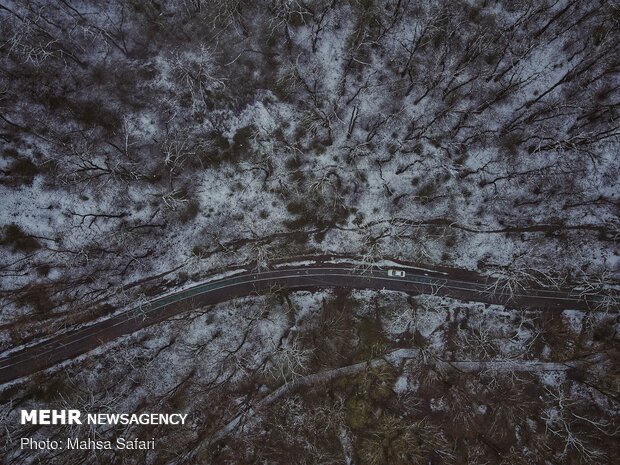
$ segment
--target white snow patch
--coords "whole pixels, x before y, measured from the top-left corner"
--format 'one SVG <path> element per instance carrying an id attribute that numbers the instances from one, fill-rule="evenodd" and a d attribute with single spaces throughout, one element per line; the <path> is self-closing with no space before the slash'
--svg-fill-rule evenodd
<path id="1" fill-rule="evenodd" d="M 549 386 L 559 386 L 564 381 L 565 377 L 565 372 L 549 371 L 545 372 L 541 372 L 538 374 L 539 378 L 544 385 Z"/>
<path id="2" fill-rule="evenodd" d="M 278 268 L 296 266 L 307 266 L 312 265 L 318 263 L 314 260 L 306 260 L 304 261 L 297 261 L 278 264 L 274 265 L 274 268 Z"/>
<path id="3" fill-rule="evenodd" d="M 398 394 L 401 394 L 407 391 L 408 385 L 408 380 L 406 375 L 402 374 L 396 381 L 393 388 L 393 391 Z"/>
<path id="4" fill-rule="evenodd" d="M 577 310 L 564 310 L 562 313 L 563 318 L 567 321 L 572 331 L 578 334 L 582 331 L 583 323 L 584 312 Z"/>

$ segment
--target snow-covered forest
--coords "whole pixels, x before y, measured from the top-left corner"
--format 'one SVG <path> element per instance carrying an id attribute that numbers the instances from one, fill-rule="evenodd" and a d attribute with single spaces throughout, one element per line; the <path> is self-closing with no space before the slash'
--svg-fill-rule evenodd
<path id="1" fill-rule="evenodd" d="M 128 463 L 346 463 L 351 464 L 468 463 L 604 463 L 618 456 L 618 270 L 620 139 L 620 4 L 611 0 L 260 0 L 0 0 L 0 349 L 4 351 L 96 319 L 233 266 L 262 269 L 280 260 L 328 254 L 353 256 L 369 266 L 388 258 L 478 271 L 521 287 L 531 284 L 583 289 L 614 296 L 606 306 L 588 314 L 558 313 L 550 317 L 531 309 L 497 308 L 470 303 L 372 292 L 347 294 L 337 290 L 305 294 L 280 291 L 198 311 L 124 339 L 114 348 L 56 374 L 47 386 L 39 380 L 4 394 L 3 402 L 100 402 L 90 408 L 171 408 L 193 412 L 194 432 L 178 431 L 180 449 L 155 457 L 125 457 Z M 251 403 L 295 379 L 384 357 L 400 349 L 420 352 L 370 365 L 357 372 L 288 391 L 219 443 L 205 441 Z M 475 363 L 512 359 L 557 363 L 580 359 L 552 379 L 538 371 L 482 367 Z M 30 463 L 30 454 L 12 455 L 11 464 Z M 604 361 L 582 358 L 604 352 Z M 101 370 L 113 370 L 107 382 Z"/>
<path id="2" fill-rule="evenodd" d="M 398 292 L 350 291 L 340 289 L 310 293 L 281 291 L 240 299 L 192 312 L 117 341 L 113 346 L 49 374 L 35 375 L 27 385 L 14 385 L 4 389 L 0 420 L 5 422 L 3 450 L 11 464 L 31 463 L 38 458 L 46 463 L 99 463 L 158 464 L 348 464 L 373 465 L 450 464 L 613 464 L 617 451 L 619 405 L 617 315 L 571 311 L 552 313 L 460 302 L 431 295 L 414 297 Z M 188 426 L 46 427 L 18 426 L 19 408 L 72 408 L 90 412 L 187 412 Z M 69 436 L 102 439 L 120 437 L 157 438 L 156 451 L 70 451 L 51 456 L 45 451 L 18 451 L 10 439 L 28 436 L 57 439 Z"/>

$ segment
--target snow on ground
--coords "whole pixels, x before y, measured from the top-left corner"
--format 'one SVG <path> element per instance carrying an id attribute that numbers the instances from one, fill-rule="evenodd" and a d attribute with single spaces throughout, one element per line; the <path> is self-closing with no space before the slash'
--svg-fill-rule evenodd
<path id="1" fill-rule="evenodd" d="M 583 322 L 585 315 L 583 311 L 573 310 L 563 310 L 562 315 L 569 325 L 571 329 L 575 334 L 579 334 L 583 327 Z"/>
<path id="2" fill-rule="evenodd" d="M 325 300 L 330 294 L 330 290 L 325 289 L 315 292 L 304 291 L 300 292 L 294 292 L 291 297 L 291 300 L 295 308 L 295 316 L 297 324 L 298 324 L 309 318 L 312 313 L 319 313 Z"/>
<path id="3" fill-rule="evenodd" d="M 408 385 L 408 379 L 406 375 L 402 374 L 403 375 L 399 376 L 394 384 L 393 390 L 398 394 L 401 394 L 406 392 L 409 390 Z"/>

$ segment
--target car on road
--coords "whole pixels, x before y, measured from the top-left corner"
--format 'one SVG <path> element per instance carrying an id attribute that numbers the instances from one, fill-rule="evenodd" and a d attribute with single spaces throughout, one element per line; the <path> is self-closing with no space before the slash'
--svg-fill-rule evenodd
<path id="1" fill-rule="evenodd" d="M 391 269 L 386 273 L 391 277 L 401 277 L 399 278 L 405 277 L 405 272 L 403 271 Z"/>

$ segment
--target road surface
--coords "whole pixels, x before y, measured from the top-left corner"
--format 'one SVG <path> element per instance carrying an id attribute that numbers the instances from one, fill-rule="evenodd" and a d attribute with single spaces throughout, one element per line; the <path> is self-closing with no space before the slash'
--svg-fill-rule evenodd
<path id="1" fill-rule="evenodd" d="M 386 268 L 361 269 L 349 264 L 316 263 L 308 266 L 292 266 L 281 265 L 277 270 L 245 271 L 233 276 L 207 282 L 152 300 L 148 304 L 113 316 L 93 324 L 83 326 L 43 341 L 12 352 L 0 358 L 0 384 L 32 374 L 83 354 L 119 337 L 162 321 L 172 316 L 204 306 L 218 303 L 238 297 L 261 293 L 279 288 L 299 290 L 311 290 L 328 287 L 341 287 L 358 289 L 391 290 L 413 293 L 435 294 L 465 300 L 549 309 L 569 308 L 574 309 L 586 308 L 588 303 L 567 291 L 543 289 L 529 289 L 521 294 L 506 295 L 501 292 L 490 292 L 493 282 L 476 273 L 462 270 L 434 270 L 405 266 L 395 268 L 406 272 L 405 277 L 389 277 Z"/>

